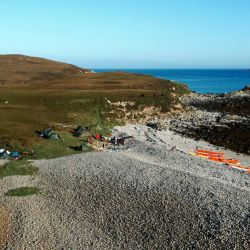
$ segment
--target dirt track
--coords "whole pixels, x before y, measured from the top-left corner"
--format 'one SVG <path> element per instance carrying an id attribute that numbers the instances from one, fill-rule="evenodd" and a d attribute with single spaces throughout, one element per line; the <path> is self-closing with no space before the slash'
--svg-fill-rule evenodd
<path id="1" fill-rule="evenodd" d="M 147 130 L 143 127 L 134 131 L 132 127 L 128 127 L 128 131 L 138 133 L 139 140 L 133 140 L 129 141 L 130 149 L 125 151 L 112 151 L 100 153 L 88 153 L 50 160 L 45 160 L 34 162 L 40 169 L 39 174 L 35 179 L 31 177 L 8 177 L 0 181 L 1 198 L 3 204 L 8 204 L 12 209 L 14 223 L 11 238 L 4 249 L 167 249 L 250 249 L 250 176 L 240 172 L 212 162 L 192 157 L 183 151 L 189 147 L 191 142 L 187 141 L 185 146 L 176 136 L 172 140 L 162 132 L 156 134 L 151 130 Z M 42 190 L 41 194 L 29 197 L 14 198 L 1 196 L 10 187 L 17 187 L 25 185 L 36 186 Z M 242 160 L 249 160 L 241 154 Z M 174 144 L 178 149 L 170 149 Z"/>

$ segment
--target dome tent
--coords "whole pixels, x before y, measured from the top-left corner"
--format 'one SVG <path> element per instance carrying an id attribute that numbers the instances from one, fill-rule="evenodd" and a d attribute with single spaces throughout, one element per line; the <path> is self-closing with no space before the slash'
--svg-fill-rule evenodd
<path id="1" fill-rule="evenodd" d="M 54 131 L 53 130 L 52 128 L 48 128 L 43 130 L 42 130 L 40 134 L 40 136 L 46 139 L 53 140 L 57 140 L 62 138 Z"/>

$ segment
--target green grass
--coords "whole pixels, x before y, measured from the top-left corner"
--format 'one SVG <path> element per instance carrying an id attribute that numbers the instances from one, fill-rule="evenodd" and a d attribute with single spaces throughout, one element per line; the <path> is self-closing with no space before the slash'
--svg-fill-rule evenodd
<path id="1" fill-rule="evenodd" d="M 81 138 L 73 137 L 71 133 L 67 132 L 58 132 L 63 140 L 50 140 L 42 139 L 41 137 L 41 142 L 33 146 L 34 151 L 37 152 L 36 159 L 42 159 L 44 158 L 49 159 L 59 157 L 63 155 L 68 155 L 77 153 L 77 151 L 73 150 L 71 147 L 79 146 L 85 138 Z"/>
<path id="2" fill-rule="evenodd" d="M 148 76 L 143 76 L 124 73 L 108 73 L 106 74 L 90 74 L 78 77 L 71 77 L 55 80 L 51 82 L 39 85 L 0 86 L 0 115 L 1 119 L 0 130 L 0 147 L 5 147 L 6 143 L 14 149 L 22 151 L 30 150 L 34 150 L 39 158 L 51 158 L 76 153 L 68 147 L 80 145 L 79 139 L 73 137 L 68 130 L 80 125 L 91 127 L 91 132 L 105 134 L 109 133 L 109 129 L 116 125 L 122 125 L 124 113 L 107 103 L 106 98 L 113 102 L 124 101 L 130 101 L 136 103 L 128 108 L 132 111 L 135 110 L 141 110 L 147 106 L 154 106 L 159 108 L 163 112 L 167 112 L 175 104 L 176 98 L 171 95 L 175 87 L 175 94 L 183 95 L 186 90 L 184 86 Z M 63 141 L 50 141 L 44 140 L 38 137 L 35 131 L 41 130 L 50 126 L 63 137 Z M 115 85 L 113 81 L 118 81 Z"/>
<path id="3" fill-rule="evenodd" d="M 23 187 L 19 188 L 10 190 L 5 193 L 5 196 L 25 196 L 34 195 L 39 193 L 39 189 L 35 187 Z"/>
<path id="4" fill-rule="evenodd" d="M 14 161 L 9 161 L 5 164 L 2 166 L 0 166 L 0 178 L 7 177 L 5 176 L 22 175 L 33 175 L 37 173 L 38 172 L 38 168 L 31 165 L 31 163 L 24 160 L 20 161 L 16 161 L 12 160 Z"/>

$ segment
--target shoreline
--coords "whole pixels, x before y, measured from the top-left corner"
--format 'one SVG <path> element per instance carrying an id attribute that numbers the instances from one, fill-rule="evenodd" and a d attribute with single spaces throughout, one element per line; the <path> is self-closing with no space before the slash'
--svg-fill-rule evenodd
<path id="1" fill-rule="evenodd" d="M 124 132 L 135 137 L 138 141 L 139 140 L 143 142 L 150 141 L 157 144 L 164 145 L 168 149 L 175 147 L 175 149 L 180 151 L 186 154 L 190 155 L 190 151 L 197 149 L 195 148 L 200 148 L 209 150 L 214 151 L 224 151 L 228 158 L 237 158 L 245 165 L 250 167 L 250 155 L 245 154 L 241 153 L 215 145 L 203 140 L 196 140 L 192 138 L 183 136 L 167 128 L 162 130 L 155 130 L 151 128 L 146 125 L 138 124 L 128 124 L 124 126 L 118 126 L 114 128 L 121 132 Z"/>
<path id="2" fill-rule="evenodd" d="M 183 111 L 164 120 L 159 120 L 158 125 L 188 137 L 194 138 L 197 140 L 204 140 L 222 147 L 231 149 L 231 150 L 250 155 L 250 139 L 249 135 L 250 129 L 250 111 L 249 107 L 250 103 L 250 87 L 246 86 L 242 90 L 226 94 L 218 95 L 209 95 L 211 94 L 204 95 L 191 93 L 180 98 L 183 109 Z"/>

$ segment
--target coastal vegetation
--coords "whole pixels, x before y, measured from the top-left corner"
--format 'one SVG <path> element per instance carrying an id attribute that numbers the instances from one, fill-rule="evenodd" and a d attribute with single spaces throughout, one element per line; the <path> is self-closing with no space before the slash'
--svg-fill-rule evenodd
<path id="1" fill-rule="evenodd" d="M 108 73 L 90 73 L 90 71 L 73 66 L 43 59 L 17 55 L 10 56 L 0 56 L 1 69 L 0 74 L 1 83 L 0 90 L 0 115 L 1 119 L 0 130 L 0 137 L 1 147 L 9 147 L 23 151 L 28 150 L 34 150 L 38 158 L 44 157 L 49 158 L 74 153 L 70 146 L 81 143 L 79 139 L 71 137 L 69 130 L 78 125 L 91 126 L 93 131 L 111 127 L 115 125 L 123 124 L 125 116 L 129 113 L 129 119 L 138 120 L 146 116 L 146 112 L 142 111 L 147 107 L 155 108 L 155 115 L 160 112 L 167 113 L 178 104 L 178 97 L 189 92 L 186 86 L 146 75 L 131 74 L 122 72 Z M 47 127 L 51 127 L 61 135 L 63 140 L 59 142 L 49 142 L 39 137 L 36 132 Z"/>
<path id="2" fill-rule="evenodd" d="M 0 229 L 0 243 L 8 249 L 18 249 L 21 243 L 27 248 L 39 248 L 43 243 L 48 249 L 67 248 L 81 248 L 102 249 L 102 247 L 120 249 L 137 249 L 198 248 L 203 245 L 205 249 L 224 248 L 248 248 L 247 232 L 249 228 L 246 198 L 248 197 L 249 176 L 205 159 L 199 159 L 190 155 L 188 149 L 202 146 L 211 147 L 208 143 L 187 139 L 176 134 L 171 131 L 198 139 L 210 140 L 218 135 L 212 125 L 219 125 L 221 130 L 230 133 L 224 127 L 236 126 L 246 120 L 247 103 L 243 102 L 242 117 L 237 117 L 239 105 L 238 94 L 231 96 L 228 105 L 229 96 L 218 97 L 217 95 L 206 96 L 197 94 L 186 95 L 189 91 L 185 85 L 144 75 L 132 74 L 123 72 L 105 73 L 95 73 L 72 66 L 40 59 L 21 56 L 8 57 L 7 64 L 0 61 L 12 77 L 10 81 L 7 74 L 3 74 L 0 89 L 0 113 L 2 120 L 0 127 L 0 147 L 27 152 L 26 157 L 20 161 L 13 160 L 0 167 L 0 175 L 3 192 L 3 198 L 14 211 L 14 223 L 19 227 L 17 231 L 9 233 L 10 213 L 0 211 Z M 77 154 L 73 147 L 86 144 L 87 137 L 73 137 L 72 130 L 78 126 L 87 127 L 90 135 L 95 133 L 108 134 L 113 126 L 128 122 L 145 121 L 153 117 L 159 117 L 146 125 L 127 125 L 122 128 L 125 133 L 134 129 L 134 135 L 142 140 L 131 139 L 128 143 L 129 150 L 106 151 L 87 154 Z M 49 127 L 61 138 L 57 140 L 43 139 L 40 132 Z M 163 122 L 170 130 L 160 131 L 152 129 L 160 126 L 157 122 Z M 44 191 L 34 199 L 11 198 L 39 194 L 40 189 Z M 34 167 L 28 159 L 55 159 L 35 161 Z M 32 178 L 23 178 L 17 175 L 34 175 L 40 173 Z M 168 121 L 161 119 L 161 115 L 169 117 Z M 242 148 L 247 148 L 248 143 L 246 139 Z M 22 187 L 15 185 L 21 180 Z M 240 94 L 245 98 L 246 92 Z M 225 138 L 231 142 L 230 136 Z M 220 110 L 216 109 L 219 102 Z M 7 234 L 12 236 L 7 240 Z M 84 147 L 88 151 L 92 149 Z M 58 157 L 64 155 L 68 157 Z"/>

